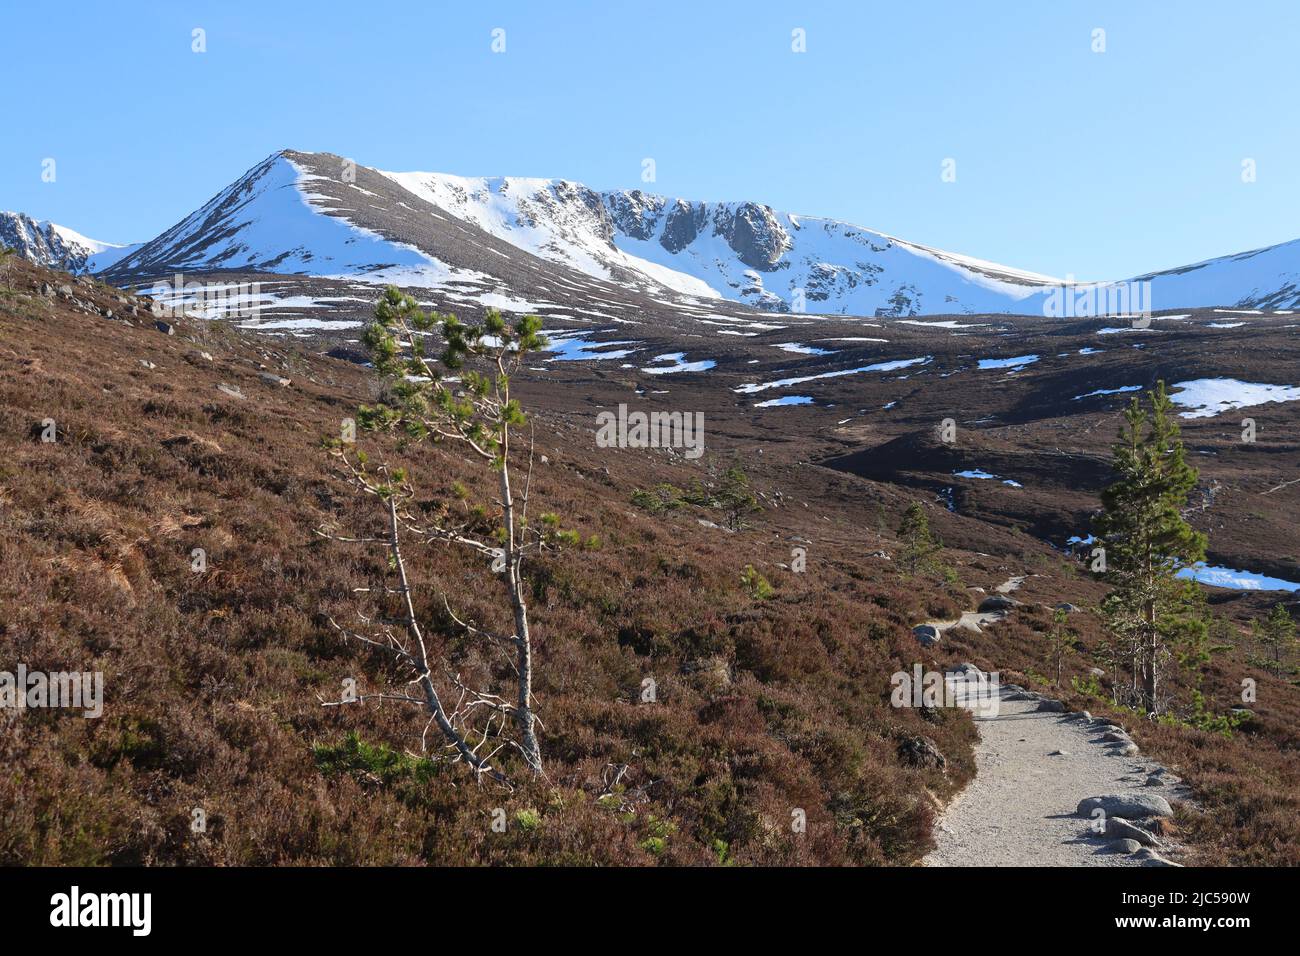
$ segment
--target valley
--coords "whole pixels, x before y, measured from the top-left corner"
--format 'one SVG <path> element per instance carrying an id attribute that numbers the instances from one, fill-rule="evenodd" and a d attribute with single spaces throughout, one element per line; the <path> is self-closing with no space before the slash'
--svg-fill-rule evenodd
<path id="1" fill-rule="evenodd" d="M 1095 315 L 1076 304 L 1116 288 L 1077 287 L 833 222 L 779 214 L 760 204 L 699 204 L 560 181 L 385 173 L 327 154 L 280 151 L 148 243 L 111 248 L 28 222 L 0 304 L 6 548 L 0 554 L 4 633 L 36 664 L 102 668 L 110 703 L 94 728 L 52 718 L 6 740 L 8 827 L 0 845 L 4 862 L 169 863 L 991 864 L 1152 865 L 1151 854 L 1113 857 L 1060 800 L 1088 782 L 1130 785 L 1133 755 L 1094 750 L 1013 829 L 960 842 L 1021 779 L 991 769 L 1004 753 L 1032 780 L 1051 775 L 1043 746 L 1082 733 L 1045 713 L 1024 740 L 955 708 L 890 708 L 890 675 L 916 668 L 997 671 L 1021 693 L 1124 725 L 1141 767 L 1165 767 L 1179 797 L 1156 842 L 1178 865 L 1295 863 L 1296 667 L 1270 669 L 1253 628 L 1279 604 L 1294 614 L 1300 582 L 1299 322 L 1283 248 L 1141 279 L 1154 314 Z M 512 384 L 535 429 L 539 496 L 575 523 L 579 547 L 541 558 L 530 581 L 538 629 L 538 707 L 552 776 L 510 792 L 422 785 L 458 769 L 421 755 L 419 719 L 379 703 L 366 715 L 319 705 L 340 681 L 376 682 L 387 668 L 325 626 L 339 615 L 375 613 L 355 596 L 386 588 L 383 563 L 316 534 L 376 518 L 350 497 L 323 448 L 360 409 L 394 392 L 371 368 L 365 332 L 386 286 L 469 322 L 536 314 L 550 344 L 526 357 Z M 1089 549 L 1124 407 L 1165 381 L 1197 480 L 1184 516 L 1210 543 L 1198 568 L 1215 649 L 1203 671 L 1174 674 L 1171 720 L 1143 720 L 1121 704 Z M 435 595 L 453 593 L 488 620 L 497 612 L 470 565 L 434 549 L 410 558 L 434 586 L 416 600 L 456 667 L 491 676 L 496 665 L 450 635 Z M 456 453 L 367 434 L 362 446 L 429 481 L 427 509 L 482 484 Z M 907 570 L 899 519 L 917 504 L 942 542 L 940 566 Z M 1062 681 L 1049 680 L 1045 637 L 1064 603 L 1076 642 Z M 721 514 L 716 495 L 738 467 L 755 494 L 753 515 Z M 475 822 L 505 801 L 525 830 L 496 841 Z M 1017 581 L 1012 614 L 971 611 L 1008 579 Z M 196 807 L 220 824 L 198 838 L 184 824 Z M 422 330 L 399 343 L 441 349 L 439 333 Z M 213 563 L 202 576 L 187 569 L 194 547 Z M 667 437 L 641 441 L 641 421 Z"/>
<path id="2" fill-rule="evenodd" d="M 1175 818 L 1178 863 L 1290 861 L 1294 798 L 1295 687 L 1262 667 L 1247 628 L 1292 592 L 1210 587 L 1206 597 L 1231 637 L 1200 687 L 1215 711 L 1232 709 L 1243 676 L 1260 685 L 1247 721 L 1231 735 L 1132 720 L 1088 675 L 1106 639 L 1093 610 L 1104 591 L 1066 544 L 1088 534 L 1122 407 L 1134 386 L 1219 381 L 1214 390 L 1188 387 L 1180 425 L 1201 475 L 1189 520 L 1210 535 L 1209 563 L 1296 582 L 1296 405 L 1287 391 L 1245 391 L 1230 381 L 1285 388 L 1297 358 L 1289 315 L 1208 309 L 1155 318 L 1148 329 L 1114 332 L 1114 319 L 1060 320 L 990 315 L 894 320 L 760 314 L 732 306 L 712 327 L 688 311 L 637 312 L 624 295 L 620 322 L 543 316 L 555 344 L 527 361 L 516 387 L 536 426 L 540 495 L 600 545 L 548 558 L 534 571 L 540 646 L 539 704 L 560 802 L 543 837 L 467 840 L 475 817 L 504 798 L 487 790 L 411 791 L 401 772 L 385 783 L 348 769 L 349 733 L 409 748 L 419 728 L 396 709 L 373 716 L 321 710 L 318 700 L 343 678 L 376 666 L 330 635 L 320 613 L 348 614 L 347 589 L 381 572 L 365 555 L 313 539 L 313 528 L 366 519 L 332 473 L 319 443 L 377 392 L 355 330 L 269 329 L 184 314 L 86 278 L 71 281 L 20 263 L 3 319 L 6 560 L 1 572 L 9 633 L 34 664 L 90 659 L 106 676 L 106 718 L 92 728 L 57 720 L 7 744 L 15 767 L 63 766 L 52 778 L 85 808 L 64 807 L 69 827 L 84 813 L 103 815 L 108 839 L 75 842 L 72 831 L 37 824 L 40 801 L 67 799 L 22 774 L 4 796 L 16 816 L 1 851 L 11 860 L 210 863 L 479 861 L 709 862 L 786 863 L 913 863 L 944 842 L 936 820 L 977 771 L 976 723 L 954 711 L 896 711 L 888 706 L 890 673 L 966 662 L 1119 722 L 1190 789 Z M 600 415 L 619 408 L 702 415 L 704 450 L 600 446 Z M 734 532 L 708 507 L 679 503 L 659 513 L 636 504 L 638 490 L 708 484 L 741 462 L 762 508 Z M 1023 576 L 1017 613 L 991 627 L 949 629 L 928 648 L 911 631 L 918 621 L 953 619 L 1010 575 Z M 943 545 L 947 576 L 910 575 L 897 565 L 899 515 L 920 501 Z M 1053 604 L 1075 604 L 1080 647 L 1063 688 L 1050 686 L 1043 642 Z M 371 452 L 408 462 L 437 488 L 474 478 L 456 456 L 365 438 Z M 430 552 L 415 566 L 461 586 L 480 614 L 493 614 L 463 563 Z M 910 742 L 925 737 L 945 756 L 941 766 L 912 763 Z M 202 839 L 182 832 L 194 806 L 222 823 Z M 809 840 L 779 834 L 792 806 L 807 812 Z M 772 583 L 773 595 L 758 599 L 739 582 L 747 566 Z M 507 799 L 520 813 L 553 798 L 530 786 Z M 203 546 L 215 570 L 197 578 L 187 568 L 192 547 Z M 50 417 L 60 441 L 46 446 L 29 430 Z M 660 688 L 652 710 L 636 696 L 646 676 Z M 626 817 L 590 805 L 613 792 Z M 219 275 L 219 279 L 279 282 L 268 273 Z M 1242 442 L 1243 416 L 1255 419 L 1255 442 Z M 804 549 L 807 570 L 791 572 L 793 550 Z M 765 399 L 792 395 L 807 403 L 763 406 Z M 74 749 L 92 758 L 59 764 Z"/>

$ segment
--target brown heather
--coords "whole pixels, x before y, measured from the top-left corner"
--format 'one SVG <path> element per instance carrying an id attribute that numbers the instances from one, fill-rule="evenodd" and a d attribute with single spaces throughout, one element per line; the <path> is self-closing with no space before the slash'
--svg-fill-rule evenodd
<path id="1" fill-rule="evenodd" d="M 928 850 L 937 808 L 971 780 L 974 727 L 964 715 L 889 707 L 890 673 L 969 660 L 1010 677 L 1048 672 L 1041 638 L 1051 612 L 1030 606 L 986 635 L 958 635 L 936 655 L 917 648 L 911 625 L 967 607 L 966 585 L 986 587 L 1026 570 L 1025 600 L 1092 602 L 1102 593 L 1060 555 L 1019 532 L 926 507 L 961 582 L 905 577 L 871 551 L 896 549 L 892 531 L 914 492 L 821 468 L 816 481 L 792 457 L 747 455 L 743 463 L 770 506 L 735 534 L 699 522 L 718 517 L 694 506 L 653 516 L 629 503 L 633 490 L 667 482 L 686 488 L 701 468 L 647 451 L 597 449 L 593 417 L 540 404 L 535 499 L 597 545 L 571 548 L 530 567 L 538 660 L 536 692 L 548 778 L 510 793 L 474 781 L 463 767 L 414 760 L 425 718 L 396 702 L 324 709 L 349 676 L 366 690 L 393 676 L 387 657 L 361 652 L 326 625 L 385 607 L 352 589 L 382 586 L 389 574 L 383 553 L 318 537 L 314 529 L 377 530 L 382 516 L 347 492 L 322 445 L 373 391 L 366 371 L 293 344 L 180 321 L 176 336 L 96 315 L 34 291 L 67 278 L 17 264 L 12 294 L 0 290 L 0 669 L 103 670 L 106 702 L 101 719 L 55 710 L 0 714 L 0 864 L 674 864 L 911 865 Z M 1194 785 L 1204 810 L 1178 820 L 1201 862 L 1300 863 L 1295 732 L 1300 716 L 1293 686 L 1249 668 L 1262 687 L 1255 718 L 1231 739 L 1185 728 L 1148 727 L 1123 714 L 1139 743 Z M 505 626 L 481 569 L 453 550 L 409 548 L 420 612 L 458 672 L 481 679 L 496 665 L 448 626 L 433 581 L 463 617 Z M 431 509 L 449 500 L 458 481 L 480 502 L 490 491 L 479 470 L 450 450 L 401 447 L 361 434 L 362 449 L 410 469 Z M 1205 686 L 1218 710 L 1232 705 L 1243 668 L 1234 651 L 1216 661 Z M 912 768 L 899 759 L 899 743 L 921 733 L 947 756 L 946 771 Z M 747 564 L 770 580 L 776 593 L 756 601 L 739 582 Z M 797 536 L 809 539 L 809 574 L 783 571 Z M 1242 622 L 1265 604 L 1246 595 L 1222 609 Z M 1092 614 L 1073 615 L 1089 646 L 1102 637 Z M 40 421 L 57 421 L 58 443 L 40 443 Z M 639 703 L 643 678 L 656 680 L 658 702 Z M 111 289 L 77 293 L 116 310 Z M 205 548 L 210 568 L 190 571 L 190 550 Z M 285 389 L 258 378 L 268 369 L 293 380 Z M 207 833 L 190 831 L 193 809 L 206 811 Z M 791 832 L 794 809 L 807 812 L 807 833 Z M 492 832 L 494 810 L 506 811 L 507 832 Z M 620 765 L 628 768 L 610 797 L 605 786 Z M 1068 662 L 1074 676 L 1091 665 L 1084 654 Z M 1105 712 L 1099 701 L 1070 696 L 1078 705 Z M 242 389 L 243 400 L 216 389 L 218 382 Z"/>

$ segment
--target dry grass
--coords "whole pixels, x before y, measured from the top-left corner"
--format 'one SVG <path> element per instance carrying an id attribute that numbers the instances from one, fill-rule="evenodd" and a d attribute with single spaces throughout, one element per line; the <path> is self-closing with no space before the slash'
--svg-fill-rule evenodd
<path id="1" fill-rule="evenodd" d="M 649 517 L 628 505 L 631 488 L 672 468 L 633 453 L 602 460 L 561 421 L 540 417 L 537 499 L 601 546 L 568 550 L 531 570 L 541 670 L 537 690 L 549 779 L 509 795 L 472 783 L 463 769 L 412 759 L 425 721 L 400 705 L 322 709 L 348 676 L 370 688 L 389 676 L 387 662 L 343 642 L 323 621 L 367 607 L 351 591 L 386 580 L 384 555 L 314 536 L 317 526 L 363 529 L 379 517 L 348 495 L 320 444 L 367 392 L 361 371 L 342 363 L 294 354 L 294 386 L 283 390 L 258 380 L 259 365 L 279 371 L 289 350 L 206 330 L 203 359 L 183 327 L 175 337 L 78 311 L 61 302 L 15 295 L 0 308 L 0 636 L 8 659 L 38 670 L 101 670 L 107 687 L 104 716 L 92 721 L 57 710 L 5 715 L 0 737 L 0 863 L 111 864 L 631 863 L 869 864 L 914 862 L 929 846 L 934 804 L 970 778 L 971 725 L 962 718 L 889 709 L 887 675 L 910 664 L 909 624 L 923 610 L 911 584 L 847 561 L 798 577 L 772 568 L 772 528 L 760 516 L 751 530 L 733 535 L 699 526 L 693 514 Z M 482 569 L 436 547 L 411 555 L 422 589 L 418 608 L 459 670 L 490 680 L 495 663 L 444 625 L 434 584 L 459 600 L 458 611 L 495 622 L 498 604 Z M 399 449 L 363 439 L 372 452 L 408 464 L 431 502 L 446 499 L 455 480 L 477 489 L 477 474 L 460 457 L 434 449 Z M 916 732 L 933 737 L 949 758 L 947 773 L 902 765 L 897 743 Z M 738 582 L 746 563 L 761 567 L 777 587 L 772 600 L 754 602 Z M 614 796 L 601 799 L 611 763 L 629 768 Z M 42 444 L 35 425 L 48 417 L 57 421 L 59 442 Z M 641 680 L 657 681 L 658 703 L 638 703 Z M 496 806 L 512 820 L 505 835 L 489 827 Z M 207 551 L 209 571 L 190 571 L 193 548 Z M 206 811 L 207 833 L 189 829 L 194 808 Z M 790 830 L 796 808 L 807 814 L 807 833 Z M 242 388 L 243 401 L 217 390 L 218 382 Z M 346 748 L 353 731 L 364 745 L 390 751 Z"/>
<path id="2" fill-rule="evenodd" d="M 667 481 L 686 488 L 701 471 L 676 457 L 594 447 L 589 418 L 548 406 L 538 417 L 537 501 L 600 547 L 570 549 L 531 567 L 539 672 L 536 686 L 549 779 L 508 795 L 469 780 L 464 770 L 413 757 L 425 720 L 398 704 L 322 709 L 349 676 L 368 689 L 391 677 L 388 661 L 343 642 L 324 619 L 385 610 L 352 591 L 388 580 L 384 555 L 314 536 L 314 528 L 375 528 L 379 516 L 349 495 L 321 445 L 375 388 L 361 370 L 287 344 L 203 326 L 163 337 L 146 321 L 110 321 L 31 291 L 46 274 L 18 264 L 13 295 L 0 291 L 0 641 L 6 666 L 104 671 L 107 704 L 97 721 L 55 710 L 0 714 L 0 864 L 718 864 L 911 864 L 929 849 L 935 808 L 971 779 L 973 726 L 963 715 L 889 708 L 889 675 L 920 660 L 931 666 L 968 660 L 1032 684 L 1045 672 L 1047 610 L 1030 606 L 989 634 L 956 636 L 936 653 L 920 651 L 909 631 L 918 620 L 953 616 L 972 602 L 962 584 L 988 586 L 1027 570 L 1026 601 L 1094 603 L 1100 590 L 1040 542 L 1014 530 L 931 509 L 962 583 L 906 579 L 871 551 L 895 548 L 891 531 L 910 496 L 891 486 L 804 465 L 774 444 L 745 462 L 770 507 L 736 535 L 701 526 L 699 508 L 652 516 L 630 505 L 631 491 Z M 1201 808 L 1178 821 L 1201 862 L 1300 864 L 1297 688 L 1251 666 L 1245 646 L 1223 652 L 1204 680 L 1214 710 L 1232 707 L 1244 675 L 1260 682 L 1254 717 L 1231 737 L 1125 719 L 1145 751 L 1173 766 L 1194 789 Z M 457 554 L 433 547 L 412 553 L 421 611 L 447 660 L 479 681 L 500 678 L 495 662 L 446 626 L 438 591 L 450 592 L 460 613 L 503 625 L 492 581 Z M 362 440 L 371 453 L 410 466 L 431 508 L 461 481 L 480 499 L 480 476 L 457 454 Z M 905 765 L 898 744 L 916 733 L 932 737 L 949 760 L 945 772 Z M 750 563 L 776 587 L 770 600 L 753 600 L 738 579 Z M 1217 609 L 1239 625 L 1264 611 L 1264 600 L 1244 596 Z M 811 541 L 809 574 L 783 571 L 794 540 Z M 1095 617 L 1075 615 L 1086 647 L 1102 639 Z M 76 294 L 117 310 L 115 291 L 97 287 Z M 294 379 L 289 389 L 268 385 L 257 376 L 267 368 Z M 656 679 L 658 703 L 638 702 L 644 677 Z M 56 420 L 59 442 L 40 443 L 40 421 Z M 1067 691 L 1074 704 L 1107 713 L 1102 701 Z M 191 549 L 204 548 L 210 569 L 190 571 Z M 190 831 L 193 809 L 207 812 L 207 833 Z M 629 768 L 612 794 L 605 794 L 613 765 Z M 806 811 L 807 833 L 791 832 L 793 810 Z M 510 822 L 504 835 L 489 825 L 498 806 Z M 1092 664 L 1085 654 L 1069 662 L 1071 676 Z M 243 389 L 244 400 L 217 390 L 218 382 Z"/>

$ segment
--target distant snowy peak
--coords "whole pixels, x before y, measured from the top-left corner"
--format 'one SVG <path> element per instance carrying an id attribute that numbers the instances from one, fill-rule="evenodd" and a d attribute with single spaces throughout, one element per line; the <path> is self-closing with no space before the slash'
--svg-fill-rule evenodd
<path id="1" fill-rule="evenodd" d="M 843 222 L 792 215 L 755 202 L 697 202 L 635 190 L 596 191 L 578 182 L 514 177 L 476 178 L 429 172 L 386 172 L 356 165 L 332 154 L 285 151 L 273 154 L 173 227 L 116 262 L 106 273 L 109 279 L 155 278 L 170 271 L 229 270 L 354 277 L 419 286 L 497 292 L 523 298 L 560 287 L 596 294 L 635 293 L 664 303 L 726 301 L 771 311 L 904 317 L 930 313 L 1035 312 L 1042 308 L 1034 297 L 1055 283 L 1049 278 L 914 244 Z"/>
<path id="2" fill-rule="evenodd" d="M 1153 309 L 1158 310 L 1218 306 L 1252 309 L 1300 309 L 1300 239 L 1285 243 L 1209 260 L 1170 270 L 1140 276 L 1135 280 L 1151 283 Z"/>
<path id="3" fill-rule="evenodd" d="M 336 275 L 382 274 L 391 270 L 431 270 L 430 279 L 442 276 L 433 259 L 414 248 L 392 242 L 335 214 L 329 198 L 313 191 L 314 182 L 325 178 L 306 170 L 284 153 L 277 153 L 264 160 L 185 219 L 119 261 L 113 272 L 155 273 L 170 270 L 248 270 L 323 276 Z"/>
<path id="4" fill-rule="evenodd" d="M 586 274 L 651 293 L 669 291 L 706 298 L 719 298 L 721 294 L 700 278 L 639 257 L 618 247 L 619 229 L 607 205 L 607 196 L 571 181 L 516 178 L 470 178 L 434 173 L 380 173 L 418 198 L 533 256 L 562 264 Z"/>
<path id="5" fill-rule="evenodd" d="M 912 315 L 928 312 L 1014 311 L 1016 303 L 1058 280 L 914 244 L 843 222 L 792 215 L 755 202 L 694 202 L 633 190 L 599 192 L 572 181 L 519 178 L 471 178 L 428 172 L 382 174 L 421 198 L 536 256 L 564 263 L 590 275 L 643 287 L 658 286 L 690 295 L 730 299 L 768 310 L 873 315 Z"/>
<path id="6" fill-rule="evenodd" d="M 1096 293 L 1097 285 L 1065 289 L 1061 280 L 910 242 L 845 222 L 784 213 L 757 202 L 700 202 L 636 190 L 600 191 L 570 180 L 507 177 L 475 178 L 432 172 L 387 172 L 359 165 L 334 154 L 284 150 L 267 158 L 170 229 L 140 247 L 106 247 L 64 229 L 12 214 L 0 219 L 0 236 L 28 256 L 63 268 L 101 270 L 110 281 L 152 281 L 172 271 L 226 270 L 337 277 L 443 290 L 447 301 L 484 304 L 490 299 L 562 305 L 583 299 L 597 313 L 610 303 L 652 302 L 686 309 L 719 308 L 726 301 L 770 311 L 905 318 L 921 315 L 995 313 L 1085 316 L 1094 312 L 1054 311 L 1067 293 Z M 1137 278 L 1150 285 L 1137 299 L 1154 311 L 1194 307 L 1293 308 L 1300 306 L 1300 246 L 1297 241 Z"/>
<path id="7" fill-rule="evenodd" d="M 37 221 L 23 213 L 0 212 L 0 244 L 13 249 L 23 258 L 46 267 L 77 274 L 96 271 L 107 267 L 139 245 L 118 245 L 90 239 L 66 227 L 47 221 Z"/>

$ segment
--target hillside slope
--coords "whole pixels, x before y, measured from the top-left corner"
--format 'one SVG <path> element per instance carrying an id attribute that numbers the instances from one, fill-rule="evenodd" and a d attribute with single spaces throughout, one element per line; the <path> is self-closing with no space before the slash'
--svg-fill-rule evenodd
<path id="1" fill-rule="evenodd" d="M 390 705 L 329 709 L 320 706 L 352 675 L 365 687 L 383 677 L 383 663 L 343 642 L 324 622 L 374 608 L 351 593 L 386 579 L 384 556 L 317 537 L 316 527 L 366 529 L 379 516 L 347 494 L 321 445 L 369 392 L 357 367 L 181 320 L 168 336 L 146 318 L 109 319 L 37 288 L 55 277 L 24 266 L 0 313 L 0 541 L 0 636 L 28 669 L 102 670 L 107 690 L 103 718 L 87 720 L 55 710 L 6 717 L 0 756 L 10 771 L 0 783 L 0 861 L 7 863 L 375 863 L 530 861 L 585 863 L 875 863 L 915 861 L 929 847 L 934 798 L 951 793 L 969 774 L 970 723 L 959 716 L 893 712 L 875 691 L 911 650 L 908 592 L 829 556 L 822 574 L 778 581 L 777 597 L 758 603 L 738 583 L 742 566 L 753 561 L 777 580 L 770 543 L 810 524 L 805 515 L 783 508 L 736 535 L 703 526 L 691 515 L 655 519 L 627 505 L 632 487 L 665 478 L 685 484 L 699 469 L 641 452 L 592 453 L 588 428 L 558 415 L 539 415 L 536 498 L 597 543 L 550 559 L 531 570 L 540 659 L 537 689 L 550 779 L 512 794 L 468 785 L 460 767 L 426 767 L 400 754 L 417 747 L 424 720 Z M 496 612 L 483 571 L 439 550 L 411 555 L 416 574 L 450 589 L 464 611 L 490 623 Z M 363 448 L 401 458 L 438 498 L 458 479 L 475 491 L 482 482 L 458 456 L 425 449 L 400 452 L 363 440 Z M 948 755 L 947 772 L 907 765 L 899 743 L 924 732 Z M 541 813 L 541 827 L 498 837 L 487 825 L 496 806 Z M 491 666 L 435 627 L 457 667 L 472 673 Z M 113 289 L 79 285 L 79 301 L 121 306 Z M 442 613 L 434 591 L 424 590 L 419 611 L 435 624 Z M 393 747 L 392 765 L 381 774 L 368 745 Z M 638 703 L 646 676 L 658 682 L 657 704 Z M 807 833 L 790 832 L 793 810 L 807 812 Z M 206 550 L 208 570 L 191 571 L 192 549 Z M 207 833 L 190 831 L 195 808 L 207 813 Z M 57 442 L 39 440 L 48 419 L 57 423 Z"/>
<path id="2" fill-rule="evenodd" d="M 537 427 L 536 500 L 585 541 L 530 568 L 539 662 L 536 687 L 549 779 L 507 795 L 416 757 L 425 720 L 388 703 L 325 709 L 349 677 L 365 691 L 390 676 L 385 661 L 344 642 L 326 623 L 390 610 L 354 589 L 384 587 L 392 577 L 383 555 L 317 536 L 318 528 L 366 537 L 380 516 L 350 495 L 322 445 L 379 387 L 360 366 L 323 357 L 307 346 L 181 317 L 158 331 L 148 300 L 20 263 L 0 298 L 0 639 L 29 670 L 100 670 L 105 676 L 105 713 L 96 720 L 58 710 L 0 711 L 0 863 L 915 863 L 933 848 L 936 812 L 971 780 L 976 729 L 963 711 L 890 706 L 891 674 L 966 662 L 1127 724 L 1144 751 L 1181 776 L 1201 809 L 1181 811 L 1177 822 L 1191 862 L 1295 862 L 1299 840 L 1296 672 L 1271 676 L 1241 628 L 1277 601 L 1277 594 L 1210 591 L 1222 647 L 1199 681 L 1173 684 L 1184 703 L 1197 688 L 1212 714 L 1237 705 L 1244 676 L 1259 683 L 1259 699 L 1234 735 L 1137 720 L 1108 703 L 1111 675 L 1089 675 L 1106 637 L 1092 611 L 1103 592 L 1069 555 L 1021 530 L 1021 491 L 1044 513 L 1059 490 L 970 481 L 953 507 L 906 473 L 861 475 L 811 464 L 907 430 L 929 430 L 941 407 L 832 427 L 850 395 L 879 409 L 903 384 L 895 374 L 826 379 L 839 391 L 831 406 L 759 410 L 729 387 L 781 371 L 733 355 L 711 375 L 651 376 L 676 406 L 705 408 L 710 424 L 708 455 L 694 462 L 667 450 L 597 448 L 593 411 L 644 395 L 633 372 L 604 372 L 598 363 L 546 361 L 517 383 Z M 420 612 L 457 670 L 488 679 L 495 665 L 446 629 L 439 591 L 484 624 L 500 621 L 494 586 L 481 567 L 434 548 L 412 552 Z M 666 484 L 687 489 L 742 461 L 764 506 L 742 532 L 723 531 L 716 510 L 686 504 L 656 512 L 634 493 Z M 482 476 L 454 453 L 361 438 L 367 452 L 411 468 L 431 508 L 491 498 Z M 897 460 L 895 470 L 968 467 L 996 454 L 1014 463 L 1072 420 L 1036 422 L 1024 410 L 974 436 L 961 463 Z M 1040 414 L 1076 414 L 1069 390 L 1051 406 L 1024 390 L 1056 386 L 1060 372 L 995 373 L 964 387 L 968 416 L 999 402 Z M 1024 575 L 1016 614 L 980 634 L 957 628 L 932 648 L 917 643 L 913 624 L 955 617 L 1009 575 Z M 904 575 L 895 560 L 897 515 L 919 499 L 945 542 L 946 574 Z M 1049 687 L 1043 637 L 1061 600 L 1077 604 L 1078 647 L 1060 688 Z M 937 370 L 970 340 L 937 341 L 929 328 L 906 333 L 930 340 Z M 747 564 L 772 581 L 773 595 L 763 599 L 740 582 Z M 1206 447 L 1226 457 L 1235 439 L 1204 419 Z M 1253 508 L 1253 494 L 1216 518 L 1210 533 Z M 1114 423 L 1117 410 L 1091 412 L 1080 435 Z M 498 806 L 520 825 L 496 835 L 487 824 Z M 794 548 L 807 549 L 808 571 L 791 571 Z M 190 829 L 196 808 L 209 820 L 204 834 Z M 206 552 L 207 570 L 192 571 L 193 549 Z M 654 679 L 658 699 L 642 702 L 645 679 Z M 790 829 L 794 811 L 806 813 L 805 832 Z M 1086 512 L 1089 488 L 1066 507 Z M 890 346 L 916 355 L 916 340 Z"/>

